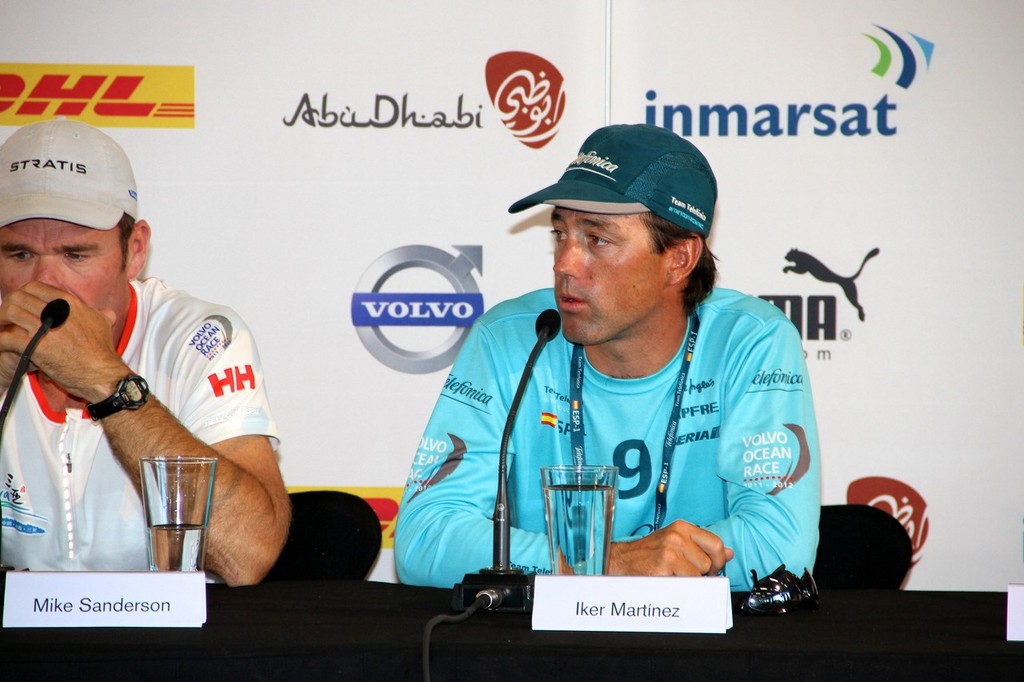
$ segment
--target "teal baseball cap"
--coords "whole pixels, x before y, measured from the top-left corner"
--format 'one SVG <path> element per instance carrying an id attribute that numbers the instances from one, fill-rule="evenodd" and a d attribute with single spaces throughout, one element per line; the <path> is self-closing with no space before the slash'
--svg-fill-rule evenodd
<path id="1" fill-rule="evenodd" d="M 706 158 L 693 144 L 667 129 L 646 124 L 604 126 L 591 134 L 583 143 L 576 158 L 569 164 L 559 181 L 512 204 L 508 212 L 516 213 L 539 204 L 548 204 L 586 212 L 610 214 L 629 214 L 650 211 L 688 231 L 707 237 L 710 231 L 717 194 L 717 181 Z"/>

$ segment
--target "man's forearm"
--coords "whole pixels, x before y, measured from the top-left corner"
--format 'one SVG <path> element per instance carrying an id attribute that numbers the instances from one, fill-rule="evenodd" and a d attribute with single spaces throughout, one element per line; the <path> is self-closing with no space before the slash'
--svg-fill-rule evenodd
<path id="1" fill-rule="evenodd" d="M 210 446 L 197 439 L 152 395 L 143 407 L 134 411 L 123 411 L 103 419 L 102 424 L 113 451 L 140 494 L 139 459 L 155 455 L 216 456 L 218 460 L 207 542 L 207 568 L 232 585 L 258 583 L 276 561 L 287 534 L 290 518 L 288 499 L 276 467 L 273 451 L 264 436 L 244 436 Z"/>

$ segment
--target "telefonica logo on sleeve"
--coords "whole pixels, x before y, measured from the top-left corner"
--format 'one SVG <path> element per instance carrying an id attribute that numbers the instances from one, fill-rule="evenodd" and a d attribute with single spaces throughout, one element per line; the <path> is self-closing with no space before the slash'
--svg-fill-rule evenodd
<path id="1" fill-rule="evenodd" d="M 451 365 L 473 323 L 483 312 L 483 298 L 472 275 L 474 269 L 482 273 L 482 246 L 454 246 L 456 255 L 431 246 L 411 245 L 395 249 L 384 254 L 371 264 L 362 277 L 351 300 L 351 318 L 361 342 L 374 357 L 393 369 L 408 373 L 430 373 Z M 387 280 L 397 274 L 413 268 L 423 268 L 441 275 L 454 289 L 454 293 L 396 292 L 383 292 Z M 451 335 L 439 345 L 426 350 L 415 350 L 404 348 L 386 336 L 383 330 L 389 327 L 454 327 Z"/>
<path id="2" fill-rule="evenodd" d="M 645 108 L 646 123 L 673 130 L 686 137 L 696 136 L 707 137 L 747 136 L 770 137 L 807 135 L 826 137 L 838 134 L 844 136 L 894 135 L 898 132 L 897 115 L 898 105 L 885 94 L 875 103 L 850 102 L 846 103 L 810 102 L 745 104 L 741 103 L 684 104 L 659 103 L 656 89 L 649 89 L 645 95 L 649 103 Z M 926 69 L 930 67 L 935 44 L 911 32 L 909 41 L 885 27 L 875 26 L 876 35 L 869 33 L 864 34 L 878 49 L 878 60 L 869 71 L 884 79 L 896 74 L 894 84 L 906 90 L 913 83 L 922 62 Z M 899 56 L 895 57 L 890 45 L 894 45 Z"/>

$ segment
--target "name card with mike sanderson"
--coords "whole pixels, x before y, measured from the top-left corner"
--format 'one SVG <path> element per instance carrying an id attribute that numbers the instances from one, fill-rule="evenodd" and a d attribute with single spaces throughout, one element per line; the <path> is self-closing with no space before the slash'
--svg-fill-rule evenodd
<path id="1" fill-rule="evenodd" d="M 204 572 L 45 572 L 11 571 L 6 574 L 3 620 L 3 627 L 201 627 L 206 621 L 206 581 Z"/>
<path id="2" fill-rule="evenodd" d="M 535 579 L 532 626 L 534 630 L 571 631 L 645 632 L 724 634 L 733 624 L 729 580 L 724 577 L 571 576 L 538 575 Z"/>

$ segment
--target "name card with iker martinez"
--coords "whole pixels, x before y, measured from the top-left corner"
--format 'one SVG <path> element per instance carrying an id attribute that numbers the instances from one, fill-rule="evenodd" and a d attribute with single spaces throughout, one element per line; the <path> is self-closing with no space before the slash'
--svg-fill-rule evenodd
<path id="1" fill-rule="evenodd" d="M 206 621 L 206 581 L 204 572 L 37 572 L 20 571 L 7 573 L 3 612 L 4 628 L 26 627 L 201 627 Z"/>
<path id="2" fill-rule="evenodd" d="M 729 580 L 724 577 L 657 577 L 537 575 L 535 581 L 532 625 L 534 630 L 685 633 L 724 634 L 733 624 Z"/>

